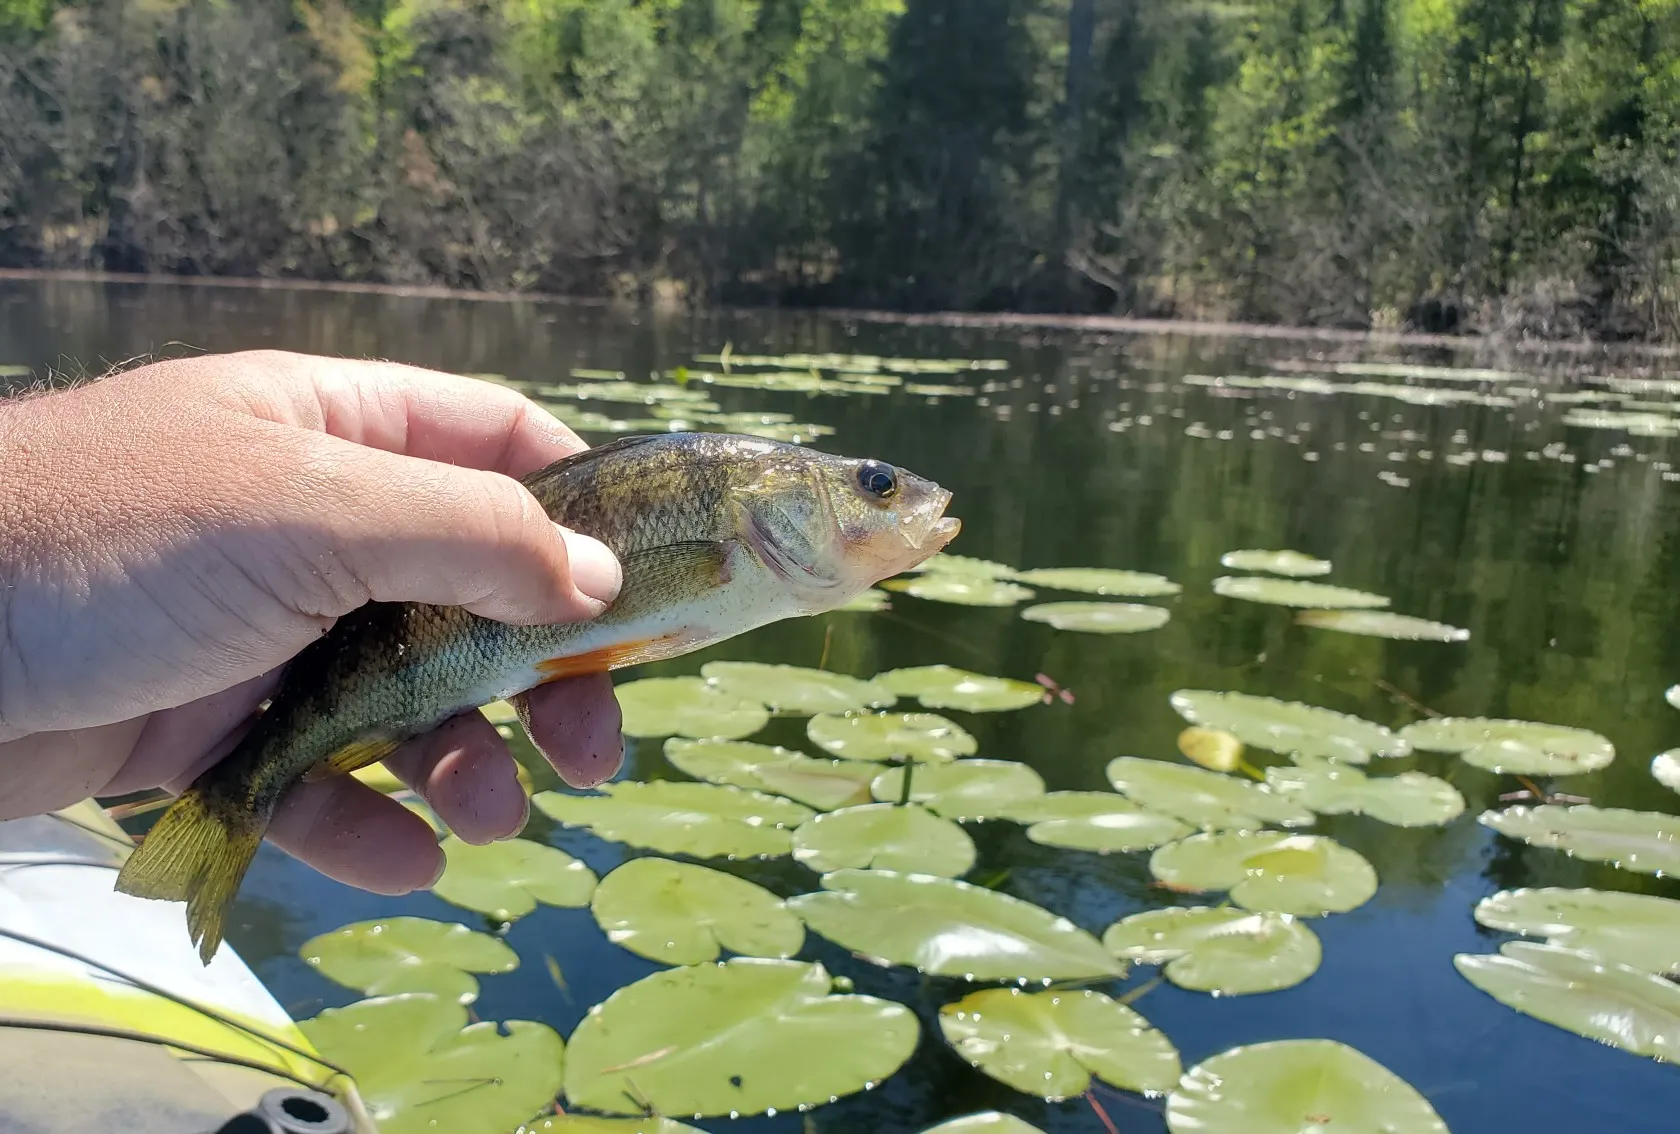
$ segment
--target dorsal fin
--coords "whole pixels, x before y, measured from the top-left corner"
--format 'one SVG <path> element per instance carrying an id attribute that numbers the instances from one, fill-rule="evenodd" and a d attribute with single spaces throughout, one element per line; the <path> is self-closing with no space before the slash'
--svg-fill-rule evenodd
<path id="1" fill-rule="evenodd" d="M 618 455 L 625 450 L 647 445 L 656 442 L 685 441 L 697 435 L 689 433 L 663 433 L 626 436 L 601 445 L 578 451 L 531 473 L 520 479 L 527 488 L 533 488 L 540 483 L 554 477 L 568 474 L 583 466 Z"/>

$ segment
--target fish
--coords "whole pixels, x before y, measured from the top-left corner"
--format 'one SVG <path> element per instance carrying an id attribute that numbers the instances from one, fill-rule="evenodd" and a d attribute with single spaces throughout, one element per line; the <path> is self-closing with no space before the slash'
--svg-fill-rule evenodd
<path id="1" fill-rule="evenodd" d="M 621 561 L 621 592 L 605 612 L 588 621 L 534 626 L 505 624 L 453 606 L 375 601 L 348 613 L 286 664 L 274 695 L 235 748 L 178 796 L 123 864 L 114 885 L 118 891 L 141 898 L 185 902 L 188 934 L 207 966 L 222 942 L 226 917 L 278 803 L 298 782 L 352 772 L 391 755 L 403 742 L 497 699 L 510 701 L 529 734 L 528 691 L 550 681 L 674 658 L 779 620 L 818 614 L 842 605 L 880 580 L 918 566 L 957 537 L 962 522 L 945 514 L 952 493 L 929 480 L 879 460 L 845 457 L 756 437 L 716 433 L 674 433 L 628 438 L 576 452 L 521 480 L 555 523 L 604 542 Z"/>

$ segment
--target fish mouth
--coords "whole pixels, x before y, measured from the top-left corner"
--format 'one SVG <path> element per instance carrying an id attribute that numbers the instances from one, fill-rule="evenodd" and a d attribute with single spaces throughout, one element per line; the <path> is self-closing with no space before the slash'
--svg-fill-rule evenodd
<path id="1" fill-rule="evenodd" d="M 915 556 L 905 569 L 917 566 L 947 546 L 961 532 L 962 522 L 959 518 L 943 515 L 953 496 L 948 490 L 940 489 L 928 494 L 927 499 L 904 518 L 900 533 Z"/>

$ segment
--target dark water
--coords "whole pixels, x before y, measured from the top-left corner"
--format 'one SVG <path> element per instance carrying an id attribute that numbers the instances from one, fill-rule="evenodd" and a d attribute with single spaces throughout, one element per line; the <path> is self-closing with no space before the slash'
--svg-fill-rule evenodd
<path id="1" fill-rule="evenodd" d="M 857 674 L 937 661 L 1025 679 L 1043 671 L 1075 691 L 1076 704 L 956 718 L 980 738 L 981 755 L 1029 762 L 1054 789 L 1107 789 L 1103 768 L 1116 755 L 1171 757 L 1182 722 L 1167 703 L 1175 688 L 1235 689 L 1321 705 L 1397 726 L 1418 716 L 1384 684 L 1442 713 L 1539 719 L 1598 730 L 1615 741 L 1617 761 L 1560 787 L 1602 805 L 1680 812 L 1680 799 L 1651 781 L 1648 758 L 1680 742 L 1680 717 L 1660 696 L 1680 675 L 1680 641 L 1673 632 L 1680 553 L 1673 442 L 1567 425 L 1533 394 L 1568 382 L 1515 383 L 1511 406 L 1420 406 L 1378 397 L 1209 389 L 1182 376 L 1267 373 L 1276 360 L 1317 358 L 1323 346 L 1202 339 L 996 334 L 765 316 L 637 317 L 605 309 L 343 295 L 125 286 L 0 284 L 0 362 L 92 369 L 177 342 L 212 351 L 264 346 L 388 358 L 453 370 L 562 382 L 573 365 L 647 373 L 733 343 L 737 352 L 834 351 L 1009 360 L 986 399 L 816 396 L 724 389 L 712 395 L 727 409 L 774 408 L 838 428 L 818 446 L 903 463 L 953 489 L 965 532 L 952 550 L 1024 566 L 1110 566 L 1163 573 L 1186 586 L 1165 629 L 1132 636 L 1083 636 L 1021 621 L 1016 610 L 959 609 L 897 596 L 890 615 L 847 614 L 775 626 L 641 674 L 690 672 L 720 656 L 816 665 L 830 626 L 829 668 Z M 1377 867 L 1382 888 L 1365 907 L 1317 922 L 1325 962 L 1307 983 L 1279 994 L 1219 999 L 1162 984 L 1134 1004 L 1180 1048 L 1186 1067 L 1238 1043 L 1325 1036 L 1353 1045 L 1422 1090 L 1454 1131 L 1651 1131 L 1677 1128 L 1680 1084 L 1674 1070 L 1523 1017 L 1472 988 L 1452 968 L 1454 952 L 1493 952 L 1503 936 L 1478 929 L 1470 910 L 1483 895 L 1519 885 L 1590 886 L 1680 896 L 1680 886 L 1504 840 L 1473 821 L 1515 783 L 1428 753 L 1389 764 L 1451 777 L 1469 808 L 1448 827 L 1402 830 L 1360 817 L 1326 817 L 1315 828 L 1356 848 Z M 1055 1132 L 1103 1129 L 1085 1100 L 1044 1105 L 970 1070 L 940 1040 L 934 1014 L 967 986 L 864 965 L 813 935 L 802 954 L 920 1012 L 925 1036 L 912 1062 L 880 1087 L 801 1117 L 696 1123 L 707 1130 L 908 1132 L 977 1108 L 1002 1108 Z M 295 1016 L 356 999 L 296 959 L 304 939 L 356 919 L 402 914 L 473 920 L 428 894 L 392 901 L 339 887 L 265 847 L 233 918 L 230 939 Z M 1289 611 L 1217 598 L 1207 588 L 1224 550 L 1288 546 L 1334 560 L 1332 581 L 1393 596 L 1395 610 L 1471 628 L 1469 644 L 1396 643 L 1294 627 Z M 587 913 L 541 908 L 509 932 L 523 968 L 482 980 L 481 1017 L 541 1019 L 568 1035 L 589 1005 L 656 967 L 609 944 Z M 1145 854 L 1098 856 L 1035 846 L 1011 823 L 978 827 L 979 876 L 1099 932 L 1119 916 L 1179 899 L 1150 885 Z M 537 813 L 527 834 L 575 853 L 604 875 L 626 849 L 553 826 Z M 1111 1092 L 1098 1096 L 1125 1134 L 1164 1130 L 1159 1103 Z M 730 867 L 786 895 L 815 888 L 815 876 L 786 860 Z M 676 777 L 654 742 L 631 743 L 626 777 Z M 755 740 L 801 746 L 803 721 L 781 721 Z M 560 961 L 571 997 L 550 982 L 541 954 Z"/>

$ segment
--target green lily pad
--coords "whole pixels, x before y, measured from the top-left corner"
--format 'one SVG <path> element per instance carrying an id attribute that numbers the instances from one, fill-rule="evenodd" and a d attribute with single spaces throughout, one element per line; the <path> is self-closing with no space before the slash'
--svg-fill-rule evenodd
<path id="1" fill-rule="evenodd" d="M 916 698 L 924 707 L 974 712 L 1010 711 L 1041 703 L 1045 695 L 1045 688 L 1035 683 L 986 675 L 944 665 L 901 668 L 880 674 L 873 680 L 902 696 Z"/>
<path id="2" fill-rule="evenodd" d="M 980 981 L 1087 979 L 1121 975 L 1123 968 L 1088 932 L 1031 903 L 960 881 L 924 874 L 869 870 L 842 870 L 823 876 L 823 892 L 798 895 L 787 903 L 813 930 L 844 948 L 881 963 L 908 965 L 930 974 Z"/>
<path id="3" fill-rule="evenodd" d="M 1547 943 L 1565 949 L 1589 953 L 1608 961 L 1651 973 L 1680 973 L 1680 901 L 1656 896 L 1591 889 L 1528 888 L 1501 892 L 1483 899 L 1473 911 L 1477 922 L 1490 928 L 1546 938 Z"/>
<path id="4" fill-rule="evenodd" d="M 1612 762 L 1615 752 L 1609 740 L 1588 730 L 1528 721 L 1445 717 L 1415 722 L 1400 730 L 1400 735 L 1419 749 L 1463 754 L 1465 761 L 1495 772 L 1532 775 L 1564 775 L 1597 771 Z"/>
<path id="5" fill-rule="evenodd" d="M 1345 609 L 1341 610 L 1303 610 L 1295 617 L 1298 625 L 1327 629 L 1353 634 L 1397 640 L 1452 642 L 1468 641 L 1471 635 L 1469 630 L 1442 623 L 1385 611 Z"/>
<path id="6" fill-rule="evenodd" d="M 1364 763 L 1372 756 L 1404 756 L 1411 750 L 1403 735 L 1358 717 L 1310 705 L 1235 692 L 1185 689 L 1174 692 L 1169 700 L 1173 708 L 1190 723 L 1227 731 L 1248 745 L 1288 755 Z"/>
<path id="7" fill-rule="evenodd" d="M 599 795 L 576 795 L 550 791 L 533 796 L 533 803 L 548 816 L 567 826 L 587 828 L 601 838 L 669 854 L 683 854 L 701 858 L 725 856 L 731 858 L 770 857 L 788 854 L 792 847 L 792 829 L 812 816 L 812 810 L 789 800 L 727 786 L 660 781 L 654 782 L 619 781 L 602 784 Z"/>
<path id="8" fill-rule="evenodd" d="M 1009 1114 L 995 1111 L 987 1111 L 959 1117 L 926 1129 L 922 1134 L 1045 1134 L 1041 1129 Z"/>
<path id="9" fill-rule="evenodd" d="M 617 685 L 614 690 L 623 714 L 623 734 L 633 737 L 658 737 L 678 735 L 700 738 L 737 739 L 759 731 L 767 724 L 771 713 L 758 699 L 730 693 L 696 677 L 667 677 L 642 679 Z"/>
<path id="10" fill-rule="evenodd" d="M 663 754 L 673 765 L 689 775 L 715 783 L 784 796 L 820 811 L 870 802 L 869 784 L 880 771 L 879 766 L 869 762 L 813 758 L 785 748 L 744 742 L 672 738 L 666 741 Z"/>
<path id="11" fill-rule="evenodd" d="M 1247 572 L 1264 572 L 1277 575 L 1300 578 L 1321 576 L 1331 572 L 1332 562 L 1291 550 L 1270 550 L 1246 549 L 1225 553 L 1220 560 L 1221 565 L 1229 569 Z"/>
<path id="12" fill-rule="evenodd" d="M 1244 746 L 1238 737 L 1224 730 L 1193 725 L 1181 731 L 1177 738 L 1177 746 L 1180 752 L 1198 766 L 1214 772 L 1225 773 L 1237 770 L 1243 764 Z"/>
<path id="13" fill-rule="evenodd" d="M 587 906 L 596 884 L 596 876 L 584 863 L 555 848 L 518 837 L 481 846 L 469 844 L 451 835 L 442 842 L 447 869 L 431 891 L 446 902 L 509 922 L 531 913 L 539 902 L 556 907 L 575 908 Z"/>
<path id="14" fill-rule="evenodd" d="M 1657 755 L 1651 762 L 1650 769 L 1653 778 L 1659 783 L 1673 791 L 1680 792 L 1680 749 L 1673 749 Z"/>
<path id="15" fill-rule="evenodd" d="M 850 868 L 874 868 L 955 877 L 966 873 L 975 863 L 976 850 L 970 837 L 954 822 L 934 815 L 921 806 L 884 803 L 852 807 L 822 815 L 800 826 L 794 833 L 794 858 L 817 873 Z"/>
<path id="16" fill-rule="evenodd" d="M 807 736 L 817 746 L 844 758 L 875 762 L 905 759 L 920 762 L 945 762 L 975 753 L 978 747 L 975 738 L 954 722 L 933 713 L 879 713 L 825 714 L 813 717 L 807 724 Z"/>
<path id="17" fill-rule="evenodd" d="M 773 893 L 753 883 L 707 867 L 650 857 L 634 859 L 609 872 L 596 890 L 591 906 L 595 919 L 611 941 L 636 954 L 663 964 L 692 965 L 716 960 L 725 949 L 746 956 L 785 958 L 799 952 L 805 937 L 804 926 Z"/>
<path id="18" fill-rule="evenodd" d="M 517 711 L 512 704 L 505 700 L 497 700 L 480 707 L 481 714 L 493 724 L 513 724 L 518 722 L 518 716 Z"/>
<path id="19" fill-rule="evenodd" d="M 1012 805 L 1045 793 L 1044 783 L 1038 773 L 1026 765 L 1010 761 L 973 759 L 951 764 L 917 765 L 912 776 L 910 799 L 949 819 L 967 821 L 1003 817 Z M 875 799 L 885 802 L 897 802 L 902 798 L 905 768 L 895 767 L 879 775 L 870 786 Z"/>
<path id="20" fill-rule="evenodd" d="M 1194 827 L 1216 830 L 1258 830 L 1269 824 L 1296 826 L 1314 822 L 1313 812 L 1259 784 L 1190 766 L 1132 757 L 1122 757 L 1110 762 L 1105 772 L 1116 789 L 1141 807 L 1180 819 Z"/>
<path id="21" fill-rule="evenodd" d="M 912 569 L 912 573 L 937 573 L 955 576 L 964 576 L 980 579 L 1004 579 L 1016 577 L 1017 569 L 998 562 L 941 551 Z"/>
<path id="22" fill-rule="evenodd" d="M 1680 873 L 1680 818 L 1662 813 L 1596 807 L 1589 805 L 1564 806 L 1548 804 L 1533 807 L 1521 806 L 1482 813 L 1477 822 L 1500 833 L 1535 846 L 1556 848 L 1581 859 L 1607 862 L 1632 872 L 1665 875 Z"/>
<path id="23" fill-rule="evenodd" d="M 1248 909 L 1310 917 L 1352 910 L 1368 901 L 1377 890 L 1377 874 L 1365 857 L 1325 836 L 1268 831 L 1229 831 L 1199 834 L 1156 850 L 1151 857 L 1150 870 L 1159 881 L 1180 892 L 1229 891 L 1231 900 Z"/>
<path id="24" fill-rule="evenodd" d="M 1164 976 L 1178 987 L 1224 995 L 1253 994 L 1293 987 L 1314 974 L 1322 960 L 1321 941 L 1306 923 L 1286 913 L 1246 911 L 1227 907 L 1183 907 L 1147 911 L 1122 919 L 1105 932 L 1102 943 L 1120 958 L 1141 964 L 1164 965 Z"/>
<path id="25" fill-rule="evenodd" d="M 1454 959 L 1455 968 L 1474 986 L 1513 1009 L 1582 1036 L 1637 1054 L 1669 1062 L 1680 1062 L 1680 987 L 1660 976 L 1605 960 L 1594 954 L 1530 942 L 1506 942 L 1498 955 L 1458 954 Z"/>
<path id="26" fill-rule="evenodd" d="M 1021 582 L 1056 590 L 1076 591 L 1101 595 L 1144 597 L 1161 597 L 1179 594 L 1183 590 L 1180 585 L 1160 575 L 1121 570 L 1084 568 L 1042 568 L 1015 573 L 1014 578 Z"/>
<path id="27" fill-rule="evenodd" d="M 1303 608 L 1346 609 L 1387 608 L 1391 600 L 1384 596 L 1352 589 L 1304 581 L 1253 576 L 1222 576 L 1213 581 L 1213 590 L 1219 595 L 1258 603 Z"/>
<path id="28" fill-rule="evenodd" d="M 471 973 L 503 973 L 518 968 L 518 955 L 498 938 L 460 925 L 413 917 L 398 917 L 354 923 L 307 940 L 299 951 L 303 960 L 333 981 L 373 996 L 412 992 L 432 993 L 467 1005 L 478 998 L 478 985 Z"/>
<path id="29" fill-rule="evenodd" d="M 1109 602 L 1061 602 L 1036 605 L 1025 609 L 1021 615 L 1023 619 L 1047 624 L 1058 630 L 1111 634 L 1140 632 L 1160 628 L 1170 620 L 1170 613 L 1165 608 L 1141 604 Z"/>
<path id="30" fill-rule="evenodd" d="M 591 1010 L 572 1035 L 565 1066 L 565 1092 L 569 1105 L 618 1114 L 654 1111 L 698 1115 L 750 1115 L 822 1104 L 865 1088 L 893 1074 L 913 1053 L 921 1032 L 913 1012 L 901 1005 L 862 995 L 831 995 L 832 978 L 820 964 L 738 957 L 725 963 L 664 970 L 622 988 Z"/>
<path id="31" fill-rule="evenodd" d="M 1027 837 L 1038 844 L 1105 853 L 1149 849 L 1192 834 L 1192 828 L 1172 817 L 1147 810 L 1114 793 L 1089 791 L 1063 791 L 1032 798 L 1007 806 L 1000 817 L 1028 825 Z"/>
<path id="32" fill-rule="evenodd" d="M 1664 694 L 1665 700 L 1673 707 L 1680 709 L 1680 684 L 1676 684 L 1669 687 Z"/>
<path id="33" fill-rule="evenodd" d="M 533 1021 L 481 1022 L 467 1026 L 466 1007 L 444 997 L 422 992 L 367 999 L 299 1022 L 300 1029 L 320 1054 L 351 1071 L 367 1110 L 382 1134 L 503 1134 L 536 1115 L 552 1101 L 561 1086 L 565 1044 L 551 1028 Z"/>
<path id="34" fill-rule="evenodd" d="M 1466 804 L 1461 794 L 1447 781 L 1413 770 L 1392 777 L 1372 778 L 1356 767 L 1325 761 L 1315 761 L 1298 766 L 1268 768 L 1265 783 L 1285 798 L 1292 798 L 1319 814 L 1363 814 L 1396 826 L 1439 826 L 1462 814 Z"/>
<path id="35" fill-rule="evenodd" d="M 584 1115 L 560 1115 L 525 1124 L 521 1129 L 526 1134 L 707 1134 L 698 1128 L 656 1116 L 641 1118 L 606 1118 Z"/>
<path id="36" fill-rule="evenodd" d="M 1101 993 L 1088 990 L 1025 992 L 1019 989 L 985 989 L 941 1007 L 939 1021 L 945 1038 L 961 1057 L 991 1077 L 1019 1091 L 1055 1102 L 1086 1092 L 1094 1076 L 1110 1085 L 1138 1092 L 1166 1092 L 1176 1085 L 1182 1069 L 1176 1047 L 1137 1012 Z"/>
<path id="37" fill-rule="evenodd" d="M 845 603 L 832 609 L 839 612 L 857 612 L 872 613 L 890 609 L 890 594 L 878 588 L 872 587 L 861 592 Z"/>
<path id="38" fill-rule="evenodd" d="M 1034 597 L 1035 592 L 1028 588 L 1001 579 L 943 571 L 929 571 L 906 579 L 891 579 L 880 584 L 884 588 L 923 599 L 960 605 L 987 607 L 1008 607 Z"/>
<path id="39" fill-rule="evenodd" d="M 831 672 L 794 666 L 747 662 L 715 661 L 702 666 L 702 674 L 710 683 L 726 692 L 756 700 L 779 712 L 800 715 L 843 712 L 892 705 L 898 697 L 891 690 L 878 683 Z"/>
<path id="40" fill-rule="evenodd" d="M 1424 1097 L 1398 1076 L 1357 1050 L 1328 1039 L 1274 1041 L 1232 1048 L 1192 1068 L 1167 1100 L 1167 1125 L 1172 1134 L 1298 1134 L 1318 1130 L 1370 1134 L 1449 1134 L 1449 1130 Z"/>

